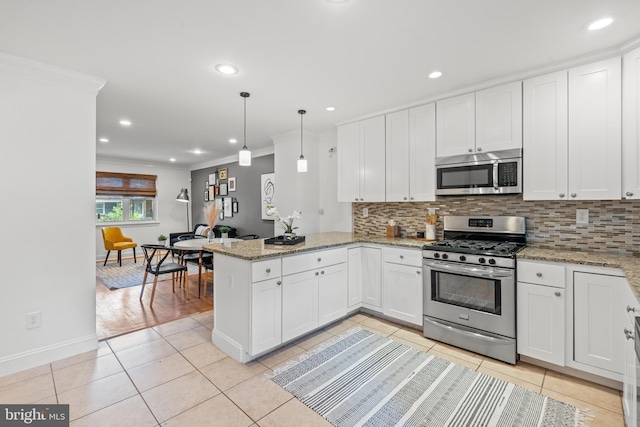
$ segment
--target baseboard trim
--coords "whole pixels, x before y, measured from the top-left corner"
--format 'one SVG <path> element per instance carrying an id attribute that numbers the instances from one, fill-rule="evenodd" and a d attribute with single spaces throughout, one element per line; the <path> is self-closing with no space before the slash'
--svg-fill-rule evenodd
<path id="1" fill-rule="evenodd" d="M 96 334 L 86 336 L 51 345 L 38 348 L 0 358 L 0 376 L 3 376 L 29 369 L 92 350 L 98 349 L 98 338 Z"/>

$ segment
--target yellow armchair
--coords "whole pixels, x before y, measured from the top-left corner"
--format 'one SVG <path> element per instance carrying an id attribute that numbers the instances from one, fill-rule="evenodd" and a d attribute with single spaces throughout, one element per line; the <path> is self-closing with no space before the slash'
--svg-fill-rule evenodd
<path id="1" fill-rule="evenodd" d="M 111 250 L 117 250 L 118 252 L 117 260 L 121 266 L 122 261 L 121 256 L 121 250 L 132 248 L 134 256 L 134 264 L 136 261 L 135 249 L 138 245 L 132 239 L 123 235 L 121 229 L 118 227 L 107 227 L 101 229 L 102 233 L 105 251 L 107 249 L 107 254 L 103 265 L 106 265 Z"/>

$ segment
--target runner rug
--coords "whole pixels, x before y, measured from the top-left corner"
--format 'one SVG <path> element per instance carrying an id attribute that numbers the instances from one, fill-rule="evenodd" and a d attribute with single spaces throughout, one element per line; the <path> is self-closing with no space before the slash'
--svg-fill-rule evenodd
<path id="1" fill-rule="evenodd" d="M 275 372 L 272 380 L 296 396 L 299 400 L 336 426 L 509 426 L 579 426 L 587 422 L 589 417 L 574 407 L 508 382 L 503 381 L 455 364 L 368 331 L 357 328 L 337 341 L 293 362 Z"/>
<path id="2" fill-rule="evenodd" d="M 142 285 L 145 269 L 144 265 L 139 261 L 133 264 L 133 260 L 125 260 L 120 267 L 118 263 L 110 263 L 105 266 L 101 265 L 96 266 L 96 277 L 101 280 L 105 286 L 111 290 Z M 189 275 L 198 275 L 198 266 L 189 262 L 188 267 Z M 171 280 L 171 274 L 164 274 L 159 276 L 158 281 Z M 147 277 L 146 283 L 152 283 L 154 279 L 154 275 L 150 274 Z M 205 270 L 203 267 L 202 274 L 205 275 Z"/>

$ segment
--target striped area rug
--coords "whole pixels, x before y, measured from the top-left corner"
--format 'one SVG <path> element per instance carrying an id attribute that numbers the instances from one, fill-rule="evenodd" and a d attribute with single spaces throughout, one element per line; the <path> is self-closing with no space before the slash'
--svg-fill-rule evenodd
<path id="1" fill-rule="evenodd" d="M 362 329 L 356 328 L 333 344 L 326 346 L 275 372 L 273 380 L 335 426 L 514 426 L 579 426 L 587 421 L 587 417 L 576 408 L 524 388 L 463 367 Z"/>

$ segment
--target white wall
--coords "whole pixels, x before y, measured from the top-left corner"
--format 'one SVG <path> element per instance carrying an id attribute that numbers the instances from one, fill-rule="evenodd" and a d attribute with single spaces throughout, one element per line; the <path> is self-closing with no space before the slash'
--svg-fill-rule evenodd
<path id="1" fill-rule="evenodd" d="M 158 221 L 152 224 L 124 225 L 119 224 L 125 236 L 130 237 L 139 245 L 145 243 L 157 243 L 157 236 L 163 234 L 168 237 L 170 233 L 187 231 L 187 215 L 186 204 L 175 200 L 182 187 L 189 189 L 190 200 L 194 197 L 191 190 L 191 172 L 187 169 L 180 169 L 158 166 L 150 166 L 131 163 L 124 163 L 98 159 L 96 165 L 96 171 L 148 174 L 157 175 L 157 203 Z M 106 255 L 101 232 L 101 228 L 108 225 L 95 225 L 95 252 L 97 260 L 103 261 Z M 130 249 L 122 251 L 123 258 L 133 256 L 133 251 Z M 191 205 L 189 202 L 189 227 L 193 228 Z M 117 252 L 112 252 L 109 257 L 109 262 L 114 262 L 117 258 Z M 142 254 L 142 250 L 136 247 L 136 253 L 139 258 Z M 200 198 L 200 192 L 195 196 Z"/>
<path id="2" fill-rule="evenodd" d="M 319 175 L 319 209 L 323 211 L 319 218 L 319 231 L 342 231 L 349 232 L 353 231 L 353 223 L 351 203 L 337 202 L 337 130 L 320 134 L 320 141 L 318 147 Z M 333 147 L 334 153 L 329 152 Z"/>
<path id="3" fill-rule="evenodd" d="M 97 348 L 95 315 L 94 208 L 95 179 L 96 94 L 104 84 L 103 80 L 0 53 L 0 140 L 2 144 L 2 166 L 0 170 L 0 186 L 3 202 L 0 222 L 2 273 L 2 295 L 0 303 L 0 376 Z M 25 314 L 41 311 L 41 328 L 26 330 Z"/>

